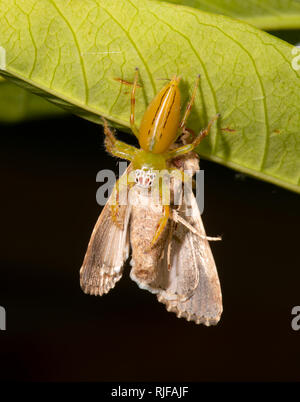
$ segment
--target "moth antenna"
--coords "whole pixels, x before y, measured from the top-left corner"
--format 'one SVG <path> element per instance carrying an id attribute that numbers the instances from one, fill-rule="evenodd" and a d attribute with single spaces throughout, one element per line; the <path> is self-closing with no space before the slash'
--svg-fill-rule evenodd
<path id="1" fill-rule="evenodd" d="M 171 221 L 170 226 L 170 228 L 168 238 L 167 256 L 167 263 L 168 271 L 170 271 L 171 267 L 171 257 L 172 241 L 171 241 L 173 236 L 174 228 L 174 221 Z"/>
<path id="2" fill-rule="evenodd" d="M 210 241 L 218 241 L 222 240 L 222 238 L 221 236 L 213 237 L 201 235 L 196 229 L 183 218 L 180 216 L 176 210 L 173 210 L 172 213 L 172 218 L 175 222 L 179 222 L 182 224 L 192 232 L 201 238 Z"/>

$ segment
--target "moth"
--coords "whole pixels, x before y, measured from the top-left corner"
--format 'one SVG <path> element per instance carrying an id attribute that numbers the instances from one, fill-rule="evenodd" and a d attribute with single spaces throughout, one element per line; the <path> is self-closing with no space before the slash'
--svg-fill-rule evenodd
<path id="1" fill-rule="evenodd" d="M 138 131 L 135 125 L 134 120 L 135 93 L 138 77 L 137 69 L 131 96 L 131 112 L 130 121 L 133 132 L 137 137 L 142 148 L 138 149 L 117 140 L 109 128 L 107 122 L 103 119 L 106 149 L 114 155 L 127 159 L 132 162 L 117 183 L 94 228 L 80 272 L 80 284 L 85 293 L 93 295 L 102 295 L 108 293 L 122 276 L 124 265 L 132 249 L 131 269 L 130 276 L 141 288 L 156 294 L 158 300 L 166 305 L 167 310 L 176 313 L 177 317 L 183 317 L 198 324 L 213 325 L 219 321 L 222 313 L 222 297 L 220 284 L 216 267 L 208 241 L 218 239 L 207 237 L 196 200 L 192 191 L 185 191 L 185 183 L 191 182 L 193 174 L 200 168 L 197 155 L 192 151 L 208 133 L 212 124 L 219 116 L 213 118 L 206 129 L 202 130 L 191 142 L 185 139 L 190 136 L 191 131 L 186 128 L 185 124 L 194 100 L 199 80 L 198 76 L 191 99 L 180 122 L 180 94 L 178 86 L 179 79 L 176 75 L 156 96 L 146 111 Z M 167 184 L 163 180 L 169 172 L 175 172 Z M 158 192 L 158 198 L 152 195 L 155 185 Z M 182 194 L 181 202 L 177 204 L 178 194 Z M 165 193 L 169 193 L 168 203 L 164 197 Z M 161 171 L 167 172 L 159 178 Z"/>

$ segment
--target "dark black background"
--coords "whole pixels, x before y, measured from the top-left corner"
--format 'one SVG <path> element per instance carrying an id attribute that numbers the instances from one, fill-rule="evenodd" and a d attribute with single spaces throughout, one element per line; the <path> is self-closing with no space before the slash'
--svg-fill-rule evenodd
<path id="1" fill-rule="evenodd" d="M 139 289 L 128 277 L 129 266 L 123 278 L 108 295 L 101 297 L 86 296 L 81 290 L 79 284 L 79 271 L 93 227 L 101 209 L 96 203 L 95 194 L 99 185 L 95 179 L 97 171 L 104 168 L 117 170 L 117 161 L 104 152 L 102 128 L 73 116 L 1 127 L 1 261 L 0 304 L 7 310 L 7 331 L 0 331 L 1 379 L 51 381 L 244 381 L 299 380 L 300 333 L 291 328 L 293 306 L 300 305 L 299 234 L 300 218 L 299 195 L 266 183 L 248 177 L 242 178 L 232 170 L 207 161 L 201 161 L 201 166 L 205 171 L 205 206 L 203 218 L 208 234 L 212 236 L 222 234 L 224 241 L 211 244 L 217 265 L 223 290 L 224 312 L 220 323 L 215 327 L 198 326 L 167 312 L 151 293 Z M 134 137 L 120 132 L 118 138 L 128 141 Z"/>

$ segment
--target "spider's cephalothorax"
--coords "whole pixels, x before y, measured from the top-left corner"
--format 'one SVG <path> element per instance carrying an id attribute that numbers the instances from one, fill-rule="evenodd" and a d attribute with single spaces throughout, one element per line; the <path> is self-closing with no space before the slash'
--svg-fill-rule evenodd
<path id="1" fill-rule="evenodd" d="M 202 139 L 206 137 L 213 123 L 220 115 L 216 115 L 209 123 L 208 126 L 195 136 L 193 142 L 179 147 L 175 149 L 171 147 L 181 133 L 190 132 L 186 129 L 185 125 L 195 99 L 200 77 L 198 75 L 192 94 L 181 121 L 180 118 L 180 91 L 178 86 L 180 78 L 175 75 L 166 86 L 162 88 L 149 105 L 142 119 L 139 130 L 137 128 L 135 124 L 135 95 L 138 79 L 138 69 L 136 69 L 134 81 L 131 96 L 131 106 L 130 123 L 132 131 L 139 141 L 140 149 L 134 147 L 116 139 L 113 133 L 109 128 L 107 122 L 103 118 L 106 149 L 112 154 L 118 157 L 131 161 L 132 165 L 135 170 L 135 183 L 143 187 L 150 188 L 156 179 L 153 170 L 159 171 L 169 169 L 171 160 L 181 155 L 188 153 L 197 147 Z M 169 205 L 163 205 L 164 212 L 152 242 L 154 244 L 162 232 L 168 220 L 170 211 Z M 170 191 L 161 184 L 160 189 L 161 196 L 165 191 Z M 114 220 L 114 209 L 111 214 Z"/>

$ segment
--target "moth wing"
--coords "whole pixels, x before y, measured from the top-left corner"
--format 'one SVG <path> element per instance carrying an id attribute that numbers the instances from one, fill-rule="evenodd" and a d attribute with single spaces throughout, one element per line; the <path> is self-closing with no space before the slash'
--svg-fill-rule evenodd
<path id="1" fill-rule="evenodd" d="M 166 248 L 164 258 L 160 262 L 158 267 L 159 273 L 157 278 L 151 289 L 153 293 L 157 293 L 158 300 L 166 305 L 167 310 L 176 313 L 178 317 L 183 317 L 190 321 L 194 321 L 198 324 L 202 323 L 207 326 L 217 324 L 220 319 L 223 310 L 221 289 L 217 271 L 213 256 L 207 239 L 200 237 L 178 221 L 171 240 L 170 269 L 168 271 L 167 254 Z M 191 193 L 190 206 L 190 217 L 184 212 L 182 217 L 191 225 L 195 228 L 200 235 L 206 237 L 205 231 L 195 197 Z M 188 208 L 184 203 L 182 208 Z"/>
<path id="2" fill-rule="evenodd" d="M 128 227 L 130 215 L 130 205 L 120 205 L 117 214 L 118 225 L 113 222 L 111 214 L 111 209 L 109 204 L 113 195 L 111 195 L 100 215 L 93 230 L 82 266 L 80 270 L 80 284 L 83 291 L 88 294 L 95 295 L 102 295 L 106 293 L 115 286 L 116 282 L 121 278 L 123 271 L 123 265 L 129 255 L 129 238 Z M 119 199 L 124 199 L 123 197 L 128 195 L 128 186 L 120 186 Z M 129 166 L 122 176 L 129 173 L 131 166 Z M 121 193 L 126 191 L 127 194 Z"/>

